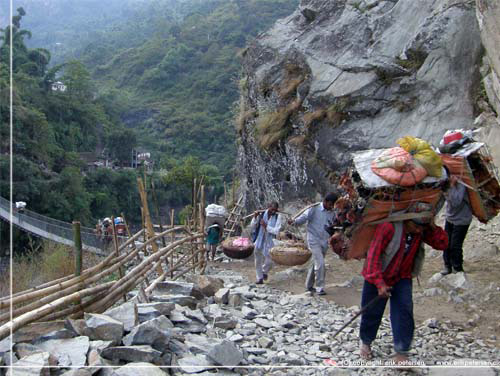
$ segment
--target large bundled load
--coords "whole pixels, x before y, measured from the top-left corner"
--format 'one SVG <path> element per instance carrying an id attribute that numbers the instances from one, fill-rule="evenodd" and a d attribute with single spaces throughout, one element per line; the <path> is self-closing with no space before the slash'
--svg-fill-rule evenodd
<path id="1" fill-rule="evenodd" d="M 470 202 L 473 214 L 481 223 L 486 223 L 500 212 L 500 186 L 496 169 L 486 145 L 483 143 L 474 141 L 472 131 L 455 130 L 446 132 L 440 144 L 441 157 L 444 164 L 452 175 L 457 176 L 459 183 L 464 185 L 467 189 Z"/>
<path id="2" fill-rule="evenodd" d="M 206 220 L 205 223 L 205 229 L 217 223 L 222 230 L 224 228 L 225 220 L 228 215 L 226 210 L 224 206 L 213 204 L 209 204 L 205 209 Z"/>
<path id="3" fill-rule="evenodd" d="M 443 202 L 442 185 L 446 180 L 446 172 L 442 166 L 440 158 L 425 141 L 410 137 L 406 137 L 397 141 L 400 147 L 389 149 L 381 149 L 361 151 L 353 154 L 353 165 L 341 179 L 340 186 L 345 192 L 335 205 L 338 213 L 337 218 L 328 231 L 333 235 L 329 241 L 333 250 L 343 259 L 360 259 L 366 255 L 377 224 L 389 221 L 401 221 L 429 217 L 438 211 Z M 430 206 L 419 203 L 430 204 L 431 210 L 420 208 Z"/>

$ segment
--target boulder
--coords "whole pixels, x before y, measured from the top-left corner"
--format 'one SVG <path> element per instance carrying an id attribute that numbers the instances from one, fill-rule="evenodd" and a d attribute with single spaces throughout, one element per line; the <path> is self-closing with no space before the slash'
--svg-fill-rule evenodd
<path id="1" fill-rule="evenodd" d="M 143 315 L 148 308 L 152 308 L 158 311 L 163 315 L 168 316 L 173 309 L 174 311 L 175 305 L 174 303 L 156 302 L 154 303 L 143 303 L 137 304 L 139 315 L 141 315 L 141 310 Z"/>
<path id="2" fill-rule="evenodd" d="M 172 337 L 170 321 L 163 316 L 157 318 L 143 323 L 134 328 L 128 335 L 123 338 L 123 344 L 127 346 L 146 345 L 150 345 L 155 349 L 164 352 L 168 347 L 168 343 Z"/>
<path id="3" fill-rule="evenodd" d="M 230 289 L 226 288 L 222 288 L 218 290 L 214 296 L 215 300 L 216 303 L 221 304 L 228 304 L 229 301 Z"/>
<path id="4" fill-rule="evenodd" d="M 147 307 L 138 307 L 138 317 L 139 323 L 142 323 L 155 318 L 162 316 L 162 313 L 154 307 L 149 306 Z"/>
<path id="5" fill-rule="evenodd" d="M 205 355 L 198 354 L 200 355 L 194 355 L 188 356 L 181 358 L 177 361 L 179 368 L 182 372 L 189 373 L 187 374 L 197 373 L 214 368 L 212 363 L 207 359 Z"/>
<path id="6" fill-rule="evenodd" d="M 195 309 L 197 304 L 197 300 L 193 297 L 191 296 L 179 295 L 153 295 L 150 297 L 152 302 L 161 302 L 177 304 L 182 306 L 186 306 L 192 309 Z"/>
<path id="7" fill-rule="evenodd" d="M 222 279 L 205 275 L 197 275 L 196 278 L 196 283 L 199 289 L 203 295 L 207 297 L 214 296 L 217 291 L 224 287 L 224 283 Z"/>
<path id="8" fill-rule="evenodd" d="M 235 307 L 236 308 L 241 306 L 243 302 L 243 299 L 241 294 L 231 294 L 229 297 L 228 303 L 231 307 Z"/>
<path id="9" fill-rule="evenodd" d="M 135 376 L 139 375 L 150 376 L 165 376 L 169 375 L 159 367 L 151 363 L 141 362 L 133 362 L 114 370 L 117 376 Z"/>
<path id="10" fill-rule="evenodd" d="M 197 321 L 203 324 L 207 324 L 208 322 L 203 313 L 200 309 L 192 310 L 186 307 L 181 311 L 186 318 L 192 319 Z"/>
<path id="11" fill-rule="evenodd" d="M 39 337 L 47 333 L 62 330 L 65 326 L 64 321 L 52 321 L 48 322 L 35 322 L 22 327 L 15 331 L 13 335 L 13 343 L 27 342 L 31 342 L 35 340 Z"/>
<path id="12" fill-rule="evenodd" d="M 107 359 L 113 360 L 117 360 L 129 362 L 143 362 L 156 363 L 161 357 L 161 352 L 154 349 L 150 346 L 146 345 L 141 345 L 139 346 L 128 346 L 112 347 L 105 349 L 101 352 L 101 356 Z"/>
<path id="13" fill-rule="evenodd" d="M 450 274 L 445 276 L 439 280 L 439 284 L 446 288 L 454 290 L 459 289 L 464 290 L 472 288 L 472 284 L 467 278 L 465 273 L 461 272 L 459 273 Z"/>
<path id="14" fill-rule="evenodd" d="M 12 350 L 12 348 L 13 342 L 11 337 L 9 336 L 0 341 L 0 355 L 4 354 Z"/>
<path id="15" fill-rule="evenodd" d="M 237 326 L 238 322 L 230 317 L 222 316 L 223 317 L 218 317 L 214 319 L 213 323 L 214 327 L 215 327 L 228 330 L 229 329 L 233 329 Z"/>
<path id="16" fill-rule="evenodd" d="M 118 321 L 123 323 L 125 331 L 130 332 L 135 326 L 139 324 L 138 313 L 137 305 L 131 302 L 128 302 L 116 307 L 108 310 L 104 312 L 104 314 Z"/>
<path id="17" fill-rule="evenodd" d="M 86 325 L 85 320 L 81 319 L 73 319 L 67 318 L 64 323 L 65 329 L 69 330 L 70 332 L 74 333 L 74 336 L 82 336 L 86 327 Z"/>
<path id="18" fill-rule="evenodd" d="M 214 345 L 215 344 L 220 344 L 221 340 L 216 339 L 194 334 L 186 334 L 184 343 L 188 350 L 195 354 L 202 354 L 207 355 Z"/>
<path id="19" fill-rule="evenodd" d="M 208 354 L 208 358 L 212 360 L 217 364 L 226 367 L 231 367 L 238 366 L 243 360 L 243 354 L 234 343 L 228 341 L 224 341 L 219 344 L 212 347 Z"/>
<path id="20" fill-rule="evenodd" d="M 113 341 L 114 344 L 119 344 L 122 340 L 124 329 L 124 325 L 123 323 L 108 316 L 100 314 L 86 313 L 85 312 L 84 317 L 86 327 L 83 331 L 83 334 L 87 336 L 92 340 L 108 340 Z"/>
<path id="21" fill-rule="evenodd" d="M 178 295 L 191 296 L 197 299 L 203 299 L 203 295 L 199 288 L 193 283 L 179 282 L 175 281 L 159 282 L 153 291 L 153 295 Z"/>
<path id="22" fill-rule="evenodd" d="M 116 365 L 115 363 L 119 363 L 115 361 L 114 363 L 112 361 L 105 359 L 100 356 L 100 351 L 99 351 L 95 349 L 91 349 L 88 354 L 87 357 L 88 368 L 87 369 L 91 372 L 92 376 L 101 370 L 106 369 L 107 366 L 111 366 Z"/>
<path id="23" fill-rule="evenodd" d="M 65 339 L 74 338 L 76 333 L 72 330 L 71 330 L 64 328 L 65 329 L 55 330 L 57 331 L 52 331 L 37 338 L 33 341 L 35 343 L 53 339 Z"/>
<path id="24" fill-rule="evenodd" d="M 82 367 L 86 365 L 87 355 L 90 346 L 89 337 L 83 336 L 67 339 L 56 339 L 40 342 L 36 345 L 43 350 L 49 353 L 57 359 L 60 366 L 66 367 L 64 366 Z"/>
<path id="25" fill-rule="evenodd" d="M 8 369 L 6 375 L 9 376 L 49 376 L 50 372 L 48 367 L 52 365 L 49 363 L 50 354 L 47 352 L 39 352 L 27 356 L 20 359 L 12 365 L 19 367 L 24 367 L 22 368 L 15 368 Z"/>
<path id="26" fill-rule="evenodd" d="M 92 372 L 87 369 L 74 369 L 63 373 L 61 376 L 92 376 Z"/>
<path id="27" fill-rule="evenodd" d="M 90 341 L 89 346 L 89 350 L 95 350 L 99 352 L 100 353 L 103 349 L 114 346 L 112 341 L 107 341 L 97 340 L 95 341 Z"/>
<path id="28" fill-rule="evenodd" d="M 39 352 L 43 352 L 42 348 L 38 346 L 27 343 L 19 343 L 14 345 L 14 352 L 19 359 L 33 354 Z"/>

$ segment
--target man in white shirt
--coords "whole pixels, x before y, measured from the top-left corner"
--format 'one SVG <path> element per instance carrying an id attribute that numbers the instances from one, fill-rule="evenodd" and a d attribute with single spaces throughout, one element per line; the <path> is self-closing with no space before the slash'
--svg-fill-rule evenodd
<path id="1" fill-rule="evenodd" d="M 251 224 L 251 228 L 255 230 L 256 238 L 251 240 L 254 241 L 255 248 L 254 252 L 257 284 L 263 284 L 263 280 L 267 280 L 269 272 L 272 266 L 272 261 L 270 255 L 270 250 L 274 245 L 273 240 L 279 233 L 281 226 L 281 216 L 277 213 L 278 209 L 278 203 L 273 201 L 265 212 L 255 212 Z"/>
<path id="2" fill-rule="evenodd" d="M 309 270 L 306 281 L 306 289 L 312 294 L 315 290 L 318 295 L 325 295 L 324 287 L 325 285 L 325 263 L 324 259 L 328 248 L 328 241 L 330 236 L 325 229 L 333 219 L 335 214 L 334 210 L 334 205 L 338 198 L 338 194 L 332 192 L 327 194 L 322 202 L 311 207 L 294 220 L 289 221 L 290 224 L 301 225 L 307 222 L 307 241 L 308 247 L 311 252 L 314 261 Z M 313 288 L 316 281 L 316 289 Z"/>

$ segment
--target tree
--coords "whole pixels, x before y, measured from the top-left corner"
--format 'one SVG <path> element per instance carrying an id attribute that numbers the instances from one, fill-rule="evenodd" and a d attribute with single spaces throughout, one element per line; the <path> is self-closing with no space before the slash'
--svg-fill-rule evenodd
<path id="1" fill-rule="evenodd" d="M 136 147 L 137 143 L 137 137 L 134 131 L 130 129 L 124 128 L 126 129 L 119 129 L 115 130 L 108 136 L 107 145 L 110 152 L 112 156 L 118 160 L 120 164 L 124 164 L 132 159 L 132 150 Z"/>
<path id="2" fill-rule="evenodd" d="M 90 75 L 88 71 L 85 67 L 80 61 L 76 60 L 69 62 L 64 65 L 64 73 L 62 77 L 63 83 L 67 86 L 67 90 L 70 95 L 74 98 L 85 100 L 89 100 L 93 98 L 94 92 L 94 86 L 91 80 Z"/>

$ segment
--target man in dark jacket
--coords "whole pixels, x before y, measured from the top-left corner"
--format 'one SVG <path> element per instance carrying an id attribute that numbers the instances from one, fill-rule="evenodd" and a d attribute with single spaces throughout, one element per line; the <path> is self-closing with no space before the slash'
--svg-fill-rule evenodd
<path id="1" fill-rule="evenodd" d="M 361 306 L 364 307 L 378 296 L 378 300 L 367 309 L 361 317 L 360 336 L 362 342 L 360 352 L 361 358 L 368 359 L 372 358 L 371 344 L 375 339 L 385 308 L 388 299 L 390 296 L 390 316 L 393 335 L 394 348 L 396 353 L 394 360 L 396 364 L 401 364 L 408 360 L 407 354 L 410 349 L 414 331 L 412 292 L 412 275 L 415 258 L 423 241 L 436 249 L 445 250 L 448 244 L 448 238 L 446 232 L 441 228 L 434 225 L 433 221 L 425 225 L 420 221 L 406 220 L 408 221 L 392 223 L 388 222 L 378 225 L 370 246 L 362 273 L 365 279 L 362 294 Z"/>

